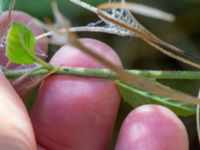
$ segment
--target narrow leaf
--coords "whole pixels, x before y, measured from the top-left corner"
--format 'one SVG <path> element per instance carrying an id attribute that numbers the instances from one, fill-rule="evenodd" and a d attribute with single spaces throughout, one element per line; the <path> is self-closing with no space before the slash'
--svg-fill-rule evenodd
<path id="1" fill-rule="evenodd" d="M 183 116 L 187 116 L 195 114 L 196 110 L 196 107 L 191 105 L 176 101 L 167 97 L 162 97 L 151 93 L 144 90 L 138 88 L 125 82 L 121 81 L 117 81 L 117 83 L 120 93 L 124 100 L 130 104 L 131 106 L 135 107 L 146 104 L 158 104 L 167 107 L 173 111 L 178 115 Z"/>
<path id="2" fill-rule="evenodd" d="M 32 31 L 22 24 L 18 23 L 13 23 L 8 32 L 6 40 L 6 55 L 11 62 L 23 64 L 29 64 L 34 62 L 35 60 L 34 58 L 36 57 L 34 47 L 35 49 L 35 38 L 33 33 L 32 32 Z"/>

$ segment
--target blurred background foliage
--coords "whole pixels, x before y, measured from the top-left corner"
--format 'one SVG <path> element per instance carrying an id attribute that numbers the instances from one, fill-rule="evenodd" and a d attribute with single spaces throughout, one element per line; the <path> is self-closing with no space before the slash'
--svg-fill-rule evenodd
<path id="1" fill-rule="evenodd" d="M 135 16 L 143 25 L 153 33 L 162 39 L 200 58 L 200 0 L 169 0 L 165 1 L 161 0 L 129 0 L 129 2 L 136 2 L 155 7 L 174 14 L 177 18 L 175 22 L 171 23 L 166 22 L 142 16 L 136 15 Z M 179 62 L 162 54 L 139 39 L 127 37 L 120 37 L 113 35 L 104 34 L 100 33 L 90 33 L 86 32 L 77 34 L 81 37 L 89 37 L 101 40 L 110 45 L 114 49 L 115 49 L 120 56 L 123 62 L 125 68 L 132 69 L 171 70 L 194 70 L 196 69 L 189 66 Z M 58 0 L 60 10 L 70 21 L 73 26 L 77 26 L 86 25 L 89 23 L 97 21 L 98 17 L 94 14 L 80 7 L 73 4 L 68 0 Z M 15 9 L 24 11 L 43 21 L 48 18 L 53 21 L 53 17 L 52 13 L 51 8 L 47 0 L 17 0 Z M 191 94 L 197 96 L 198 91 L 200 86 L 199 81 L 183 80 L 176 81 L 174 80 L 163 80 L 159 82 L 161 82 L 172 87 L 183 91 Z M 190 138 L 190 149 L 195 150 L 200 149 L 197 138 L 195 123 L 195 116 L 185 118 L 181 118 L 184 122 L 187 128 Z M 119 127 L 126 114 L 132 110 L 126 103 L 122 103 L 116 129 Z M 95 6 L 103 2 L 106 2 L 106 0 L 83 0 Z M 116 135 L 118 130 L 116 130 Z"/>

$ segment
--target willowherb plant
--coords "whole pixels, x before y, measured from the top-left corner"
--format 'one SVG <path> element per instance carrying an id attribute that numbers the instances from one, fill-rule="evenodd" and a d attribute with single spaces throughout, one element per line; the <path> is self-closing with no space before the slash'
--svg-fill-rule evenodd
<path id="1" fill-rule="evenodd" d="M 136 37 L 141 39 L 153 47 L 165 54 L 180 61 L 190 65 L 199 69 L 200 67 L 200 59 L 195 57 L 172 45 L 162 40 L 149 31 L 141 24 L 137 20 L 132 13 L 137 13 L 146 16 L 168 21 L 172 21 L 176 18 L 173 15 L 154 8 L 131 2 L 127 2 L 123 0 L 118 1 L 114 0 L 109 0 L 108 3 L 103 3 L 96 7 L 90 5 L 80 0 L 70 0 L 71 2 L 91 11 L 96 14 L 99 18 L 97 22 L 89 24 L 85 26 L 75 27 L 71 27 L 67 18 L 60 13 L 55 0 L 50 0 L 56 21 L 54 24 L 48 25 L 40 21 L 33 19 L 36 24 L 45 28 L 47 32 L 34 37 L 36 41 L 42 41 L 44 37 L 48 37 L 48 42 L 59 45 L 70 44 L 80 49 L 106 66 L 110 70 L 101 70 L 99 74 L 107 78 L 112 76 L 112 80 L 116 80 L 122 95 L 124 99 L 134 106 L 140 105 L 144 103 L 149 103 L 149 98 L 152 102 L 164 105 L 174 110 L 178 114 L 186 116 L 193 113 L 195 108 L 190 105 L 185 105 L 185 103 L 196 105 L 200 105 L 200 101 L 196 98 L 172 89 L 163 85 L 150 81 L 146 78 L 140 77 L 140 74 L 134 74 L 119 67 L 92 51 L 77 40 L 77 35 L 73 32 L 101 32 L 123 36 Z M 93 72 L 84 68 L 68 68 L 63 67 L 57 68 L 47 64 L 39 59 L 33 54 L 31 54 L 31 60 L 41 65 L 43 69 L 37 68 L 30 74 L 40 75 L 56 73 L 63 73 L 67 74 L 71 72 L 73 75 L 77 71 L 80 75 L 82 70 L 86 71 L 82 75 L 94 74 L 98 72 Z M 0 12 L 10 3 L 10 13 L 14 5 L 15 0 L 7 1 L 0 0 Z M 125 95 L 138 95 L 145 98 L 139 104 Z M 14 29 L 13 32 L 10 32 L 7 37 L 7 47 L 6 51 L 9 52 L 10 50 L 9 46 L 13 45 L 13 41 L 8 42 L 10 38 L 15 33 Z M 4 37 L 0 31 L 1 39 L 0 47 L 4 45 Z M 197 123 L 199 123 L 199 106 L 197 108 Z M 25 49 L 24 55 L 28 54 Z M 28 36 L 33 38 L 33 35 L 28 35 Z M 19 24 L 16 29 L 20 28 Z M 29 31 L 25 27 L 24 30 Z M 30 55 L 25 57 L 30 57 Z M 10 21 L 10 14 L 9 19 Z"/>

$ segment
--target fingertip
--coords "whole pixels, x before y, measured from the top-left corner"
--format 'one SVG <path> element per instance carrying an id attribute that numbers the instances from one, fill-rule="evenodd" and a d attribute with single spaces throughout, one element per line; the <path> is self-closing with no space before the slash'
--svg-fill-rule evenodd
<path id="1" fill-rule="evenodd" d="M 88 48 L 92 49 L 96 49 L 96 53 L 101 55 L 103 51 L 104 54 L 103 57 L 111 62 L 115 62 L 114 64 L 118 66 L 119 67 L 123 68 L 123 65 L 121 60 L 119 56 L 110 46 L 106 44 L 101 41 L 95 39 L 87 38 L 80 38 L 80 40 L 79 38 L 80 42 L 84 43 L 84 47 L 85 46 Z"/>
<path id="2" fill-rule="evenodd" d="M 180 119 L 170 110 L 164 107 L 157 105 L 146 105 L 139 107 L 134 110 L 129 114 L 125 120 L 122 125 L 116 145 L 116 150 L 132 150 L 130 149 L 139 150 L 143 149 L 154 150 L 188 150 L 189 148 L 189 142 L 187 133 L 186 129 Z"/>
<path id="3" fill-rule="evenodd" d="M 90 78 L 82 76 L 64 75 L 55 75 L 47 78 L 41 86 L 36 100 L 30 112 L 30 114 L 34 127 L 38 142 L 47 148 L 58 149 L 80 149 L 106 149 L 111 138 L 112 132 L 114 127 L 114 123 L 116 118 L 120 101 L 120 96 L 116 87 L 113 81 L 103 80 L 91 77 Z M 57 66 L 79 67 L 92 68 L 101 68 L 104 66 L 75 47 L 64 45 L 52 58 L 50 63 Z M 100 55 L 108 57 L 115 65 L 121 64 L 119 58 L 114 54 L 113 50 L 104 43 L 95 41 L 92 39 L 86 39 L 82 44 Z"/>
<path id="4" fill-rule="evenodd" d="M 93 58 L 89 56 L 85 53 L 77 48 L 70 45 L 64 45 L 59 51 L 55 53 L 53 57 L 51 59 L 50 63 L 54 65 L 61 66 L 61 65 L 66 66 L 77 67 L 98 68 L 105 68 L 105 66 L 100 63 Z M 95 53 L 96 53 L 113 63 L 117 66 L 122 68 L 122 63 L 119 57 L 114 51 L 111 47 L 104 43 L 98 40 L 89 38 L 81 38 L 80 41 L 84 46 L 90 49 L 95 51 Z M 76 57 L 76 59 L 73 58 Z"/>

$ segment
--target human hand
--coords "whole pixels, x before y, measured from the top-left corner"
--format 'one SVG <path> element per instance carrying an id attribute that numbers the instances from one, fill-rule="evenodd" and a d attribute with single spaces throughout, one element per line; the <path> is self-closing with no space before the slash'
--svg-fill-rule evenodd
<path id="1" fill-rule="evenodd" d="M 58 75 L 49 77 L 46 81 L 43 82 L 36 100 L 30 113 L 30 117 L 34 128 L 34 132 L 28 115 L 21 100 L 9 84 L 4 76 L 0 73 L 0 93 L 1 97 L 0 106 L 0 149 L 31 150 L 36 150 L 36 140 L 38 145 L 37 150 L 103 150 L 107 149 L 116 117 L 119 104 L 119 96 L 114 84 L 110 81 L 103 81 L 95 79 L 71 76 L 65 77 Z M 169 110 L 163 107 L 155 105 L 146 105 L 135 109 L 129 114 L 122 125 L 115 148 L 117 150 L 165 150 L 188 150 L 188 137 L 184 126 L 180 120 Z M 77 53 L 67 46 L 59 51 L 53 58 L 51 63 L 55 65 L 67 65 L 74 66 L 85 67 L 85 61 L 88 67 L 94 67 L 99 64 L 85 58 L 82 54 L 77 57 Z M 114 63 L 120 65 L 120 63 L 113 54 L 104 54 Z M 83 43 L 91 45 L 91 41 L 94 48 L 98 47 L 98 42 L 91 40 L 83 40 Z M 101 45 L 106 50 L 109 47 Z"/>

